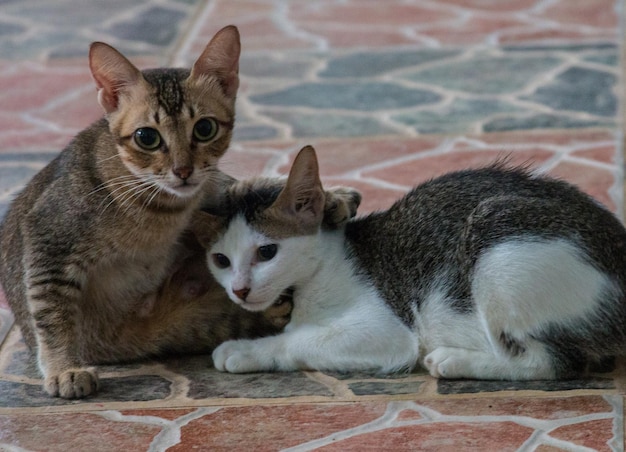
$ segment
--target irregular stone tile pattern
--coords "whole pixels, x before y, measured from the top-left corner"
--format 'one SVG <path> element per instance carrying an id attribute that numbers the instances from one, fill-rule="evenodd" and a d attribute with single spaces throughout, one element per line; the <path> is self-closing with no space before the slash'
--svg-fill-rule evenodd
<path id="1" fill-rule="evenodd" d="M 390 0 L 383 2 L 332 0 L 285 2 L 278 0 L 106 0 L 29 0 L 0 2 L 0 218 L 16 192 L 80 130 L 101 115 L 86 61 L 88 43 L 98 39 L 115 45 L 141 67 L 190 64 L 216 30 L 232 22 L 242 33 L 241 83 L 235 139 L 220 168 L 236 177 L 285 175 L 299 147 L 310 143 L 317 147 L 324 183 L 352 185 L 364 192 L 361 214 L 386 207 L 415 184 L 451 170 L 479 166 L 504 158 L 573 182 L 621 216 L 623 211 L 622 125 L 618 122 L 623 68 L 620 62 L 623 2 L 619 0 Z M 409 374 L 390 376 L 312 372 L 238 375 L 225 375 L 213 370 L 209 355 L 101 367 L 102 387 L 99 395 L 76 402 L 50 398 L 43 393 L 37 365 L 20 338 L 4 296 L 0 291 L 0 450 L 24 451 L 111 450 L 328 450 L 468 451 L 477 450 L 582 450 L 621 451 L 624 447 L 625 364 L 621 361 L 586 380 L 545 382 L 436 381 L 419 369 Z"/>

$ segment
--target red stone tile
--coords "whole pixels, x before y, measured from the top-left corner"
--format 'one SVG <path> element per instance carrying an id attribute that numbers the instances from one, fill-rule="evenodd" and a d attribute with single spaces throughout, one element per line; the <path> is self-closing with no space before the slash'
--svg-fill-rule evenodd
<path id="1" fill-rule="evenodd" d="M 567 441 L 577 445 L 586 447 L 600 452 L 613 450 L 607 443 L 613 436 L 613 419 L 603 419 L 584 422 L 579 423 L 562 427 L 550 432 L 550 436 L 559 439 Z"/>
<path id="2" fill-rule="evenodd" d="M 412 186 L 448 172 L 470 168 L 476 168 L 491 164 L 499 159 L 506 158 L 511 165 L 529 164 L 534 167 L 549 159 L 553 154 L 549 151 L 537 148 L 532 150 L 518 150 L 511 152 L 505 152 L 493 150 L 455 151 L 443 154 L 435 155 L 417 159 L 382 169 L 363 173 L 363 177 L 371 177 L 397 184 Z"/>
<path id="3" fill-rule="evenodd" d="M 340 176 L 344 173 L 352 171 L 356 169 L 412 154 L 416 154 L 436 148 L 441 143 L 441 138 L 421 137 L 416 139 L 376 139 L 366 140 L 340 140 L 314 143 L 320 166 L 321 174 L 327 176 Z M 280 169 L 286 174 L 292 162 Z M 292 154 L 292 159 L 296 154 L 295 150 Z"/>
<path id="4" fill-rule="evenodd" d="M 196 410 L 195 408 L 189 408 L 185 409 L 149 409 L 135 410 L 137 409 L 120 410 L 120 413 L 125 416 L 150 416 L 157 417 L 168 420 L 175 420 L 192 412 Z"/>
<path id="5" fill-rule="evenodd" d="M 600 413 L 611 413 L 614 409 L 602 396 L 576 396 L 574 397 L 546 398 L 491 398 L 465 399 L 461 400 L 447 399 L 420 401 L 420 405 L 433 409 L 439 413 L 446 415 L 463 416 L 523 416 L 538 419 L 549 420 L 567 418 Z"/>
<path id="6" fill-rule="evenodd" d="M 363 434 L 335 442 L 331 445 L 315 449 L 323 452 L 354 450 L 425 451 L 449 452 L 468 451 L 516 451 L 533 434 L 533 429 L 510 422 L 472 423 L 448 422 L 450 423 L 435 423 L 402 427 L 392 427 L 384 430 Z"/>
<path id="7" fill-rule="evenodd" d="M 615 164 L 616 152 L 616 145 L 601 145 L 596 147 L 591 147 L 591 148 L 573 152 L 570 154 L 573 156 L 604 163 L 609 164 Z"/>
<path id="8" fill-rule="evenodd" d="M 448 20 L 456 18 L 458 14 L 424 6 L 391 0 L 383 2 L 372 0 L 367 1 L 357 0 L 350 0 L 340 3 L 324 1 L 310 2 L 291 2 L 288 17 L 294 21 L 305 23 L 320 22 L 328 24 L 332 22 L 349 26 L 354 24 L 360 26 L 374 25 L 378 27 L 384 25 L 402 26 L 406 25 L 413 26 L 417 24 Z"/>
<path id="9" fill-rule="evenodd" d="M 612 28 L 616 30 L 618 23 L 618 19 L 614 0 L 559 0 L 554 5 L 550 5 L 542 15 L 544 17 L 560 23 L 582 25 L 586 25 L 605 29 Z"/>
<path id="10" fill-rule="evenodd" d="M 537 3 L 536 0 L 501 0 L 497 1 L 487 0 L 438 0 L 438 3 L 452 5 L 462 7 L 471 10 L 495 12 L 518 12 L 529 9 Z"/>
<path id="11" fill-rule="evenodd" d="M 326 40 L 329 46 L 335 48 L 358 47 L 369 47 L 399 46 L 413 44 L 420 41 L 419 37 L 415 37 L 407 36 L 401 28 L 387 29 L 347 28 L 339 24 L 335 25 L 330 25 L 323 23 L 309 23 L 303 22 L 298 25 L 301 29 Z"/>
<path id="12" fill-rule="evenodd" d="M 469 139 L 474 139 L 487 144 L 500 144 L 504 143 L 515 144 L 550 144 L 564 146 L 581 143 L 610 141 L 612 143 L 615 139 L 614 132 L 610 130 L 593 129 L 591 130 L 573 130 L 552 132 L 538 131 L 529 131 L 494 133 L 489 133 L 468 136 Z"/>
<path id="13" fill-rule="evenodd" d="M 487 36 L 496 32 L 503 32 L 508 29 L 518 29 L 527 25 L 524 21 L 508 17 L 504 18 L 498 17 L 471 17 L 468 20 L 453 26 L 449 24 L 444 24 L 432 26 L 420 27 L 418 31 L 419 34 L 428 36 L 437 40 L 443 44 L 451 44 L 466 45 L 469 43 L 475 43 L 483 41 Z"/>
<path id="14" fill-rule="evenodd" d="M 168 452 L 182 452 L 196 449 L 217 451 L 250 450 L 257 452 L 278 450 L 296 445 L 369 422 L 385 413 L 386 403 L 360 403 L 347 405 L 301 405 L 226 407 L 214 413 L 192 421 L 181 429 L 181 441 L 179 445 L 171 447 Z"/>
<path id="15" fill-rule="evenodd" d="M 609 190 L 615 182 L 613 174 L 608 170 L 577 163 L 564 161 L 560 163 L 549 172 L 551 176 L 566 180 L 592 196 L 611 210 L 614 211 L 616 207 L 614 202 L 609 195 Z"/>
<path id="16" fill-rule="evenodd" d="M 0 443 L 10 444 L 28 450 L 44 450 L 52 452 L 82 451 L 139 450 L 147 450 L 155 435 L 159 433 L 161 427 L 139 423 L 123 422 L 114 422 L 97 415 L 88 413 L 56 413 L 54 414 L 36 414 L 0 415 Z"/>
<path id="17" fill-rule="evenodd" d="M 67 145 L 73 136 L 73 133 L 46 132 L 35 130 L 28 133 L 13 133 L 9 132 L 0 134 L 0 153 L 4 151 L 12 151 L 22 149 L 33 150 L 31 149 L 44 150 L 50 150 L 59 151 Z"/>
<path id="18" fill-rule="evenodd" d="M 95 85 L 93 89 L 74 98 L 59 103 L 52 108 L 32 113 L 34 117 L 48 121 L 62 128 L 73 129 L 77 132 L 83 129 L 93 122 L 102 117 L 104 112 L 98 103 Z"/>
<path id="19" fill-rule="evenodd" d="M 269 161 L 274 157 L 272 154 L 264 152 L 244 151 L 234 149 L 230 149 L 219 162 L 219 168 L 226 173 L 238 179 L 247 179 L 262 175 Z"/>
<path id="20" fill-rule="evenodd" d="M 79 87 L 93 83 L 86 64 L 84 69 L 67 68 L 62 71 L 53 71 L 40 67 L 19 66 L 12 74 L 0 74 L 0 110 L 12 112 L 21 112 L 41 108 L 45 106 L 51 101 L 67 95 Z"/>

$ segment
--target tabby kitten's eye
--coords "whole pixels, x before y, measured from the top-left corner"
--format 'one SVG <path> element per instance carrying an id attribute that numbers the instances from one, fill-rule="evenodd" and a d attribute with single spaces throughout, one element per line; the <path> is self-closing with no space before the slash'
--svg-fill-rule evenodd
<path id="1" fill-rule="evenodd" d="M 216 253 L 212 255 L 212 257 L 213 261 L 216 266 L 221 269 L 225 269 L 229 267 L 230 267 L 230 261 L 226 255 L 220 253 Z"/>
<path id="2" fill-rule="evenodd" d="M 196 140 L 203 142 L 208 141 L 212 139 L 216 136 L 218 129 L 217 122 L 213 119 L 209 118 L 202 118 L 195 123 L 193 130 L 193 135 Z"/>
<path id="3" fill-rule="evenodd" d="M 134 133 L 134 139 L 137 145 L 143 149 L 152 151 L 160 147 L 161 143 L 161 137 L 158 131 L 155 129 L 147 127 L 137 129 Z"/>
<path id="4" fill-rule="evenodd" d="M 271 260 L 276 255 L 277 251 L 277 244 L 270 244 L 259 247 L 257 251 L 257 255 L 258 259 L 262 262 Z"/>

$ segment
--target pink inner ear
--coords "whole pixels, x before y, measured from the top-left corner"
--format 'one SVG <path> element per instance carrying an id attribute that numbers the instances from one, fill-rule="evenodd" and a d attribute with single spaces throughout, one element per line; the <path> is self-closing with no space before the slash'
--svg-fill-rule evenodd
<path id="1" fill-rule="evenodd" d="M 119 102 L 119 94 L 122 89 L 138 82 L 142 77 L 140 71 L 128 60 L 114 48 L 106 44 L 96 42 L 91 45 L 89 55 L 89 61 L 90 69 L 98 90 L 98 100 L 105 112 L 109 113 L 117 109 Z"/>
<path id="2" fill-rule="evenodd" d="M 236 27 L 232 26 L 227 26 L 219 31 L 207 45 L 200 56 L 195 63 L 191 72 L 191 78 L 203 76 L 214 76 L 218 77 L 226 95 L 229 97 L 235 97 L 239 84 L 238 72 L 239 66 L 239 60 L 241 49 L 239 33 Z"/>

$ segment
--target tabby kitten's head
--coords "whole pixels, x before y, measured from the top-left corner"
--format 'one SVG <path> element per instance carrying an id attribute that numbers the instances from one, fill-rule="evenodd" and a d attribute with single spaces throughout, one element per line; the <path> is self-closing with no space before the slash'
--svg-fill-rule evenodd
<path id="1" fill-rule="evenodd" d="M 184 202 L 199 193 L 201 187 L 216 170 L 216 163 L 225 152 L 230 142 L 234 120 L 235 98 L 239 83 L 238 66 L 240 51 L 239 34 L 236 27 L 228 26 L 219 31 L 208 44 L 191 69 L 156 69 L 141 71 L 110 45 L 98 42 L 91 44 L 89 59 L 91 72 L 98 89 L 98 100 L 104 110 L 116 147 L 116 152 L 128 173 L 117 177 L 113 189 L 127 187 L 150 195 L 151 199 L 168 198 L 170 202 Z M 111 160 L 118 160 L 114 154 Z"/>

